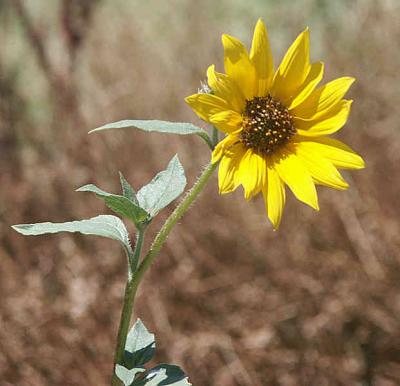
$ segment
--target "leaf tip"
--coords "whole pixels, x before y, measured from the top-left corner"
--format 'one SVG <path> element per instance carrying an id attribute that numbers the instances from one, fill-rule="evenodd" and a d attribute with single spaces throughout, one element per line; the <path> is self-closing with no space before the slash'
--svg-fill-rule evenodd
<path id="1" fill-rule="evenodd" d="M 15 224 L 17 225 L 12 225 L 11 228 L 20 234 L 25 235 L 29 235 L 28 229 L 32 226 L 29 224 Z"/>
<path id="2" fill-rule="evenodd" d="M 21 227 L 21 224 L 16 224 L 18 225 L 13 225 L 10 227 L 19 233 L 21 233 L 19 228 Z"/>
<path id="3" fill-rule="evenodd" d="M 92 134 L 100 130 L 102 128 L 93 128 L 95 129 L 91 129 L 88 133 L 88 134 Z"/>
<path id="4" fill-rule="evenodd" d="M 87 190 L 95 185 L 90 184 L 86 184 L 86 185 L 80 187 L 75 190 L 77 192 L 84 192 L 89 191 Z"/>

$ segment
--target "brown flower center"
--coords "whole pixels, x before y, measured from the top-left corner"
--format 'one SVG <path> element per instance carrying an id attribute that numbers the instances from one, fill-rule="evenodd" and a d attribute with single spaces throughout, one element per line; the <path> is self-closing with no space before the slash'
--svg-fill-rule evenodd
<path id="1" fill-rule="evenodd" d="M 245 110 L 243 114 L 243 129 L 240 134 L 240 140 L 246 147 L 251 148 L 261 155 L 270 155 L 287 143 L 296 132 L 292 117 L 286 107 L 281 103 L 273 98 L 269 95 L 262 97 L 256 97 L 251 100 L 247 100 Z"/>

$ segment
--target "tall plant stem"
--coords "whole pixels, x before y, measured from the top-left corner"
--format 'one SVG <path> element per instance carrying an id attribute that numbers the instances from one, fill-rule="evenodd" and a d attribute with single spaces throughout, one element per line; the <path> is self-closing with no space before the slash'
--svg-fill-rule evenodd
<path id="1" fill-rule="evenodd" d="M 138 230 L 135 248 L 132 254 L 128 252 L 128 277 L 125 289 L 124 298 L 117 338 L 117 343 L 114 360 L 114 368 L 111 382 L 112 386 L 119 386 L 121 383 L 115 374 L 115 365 L 123 363 L 125 345 L 130 324 L 134 301 L 134 299 L 137 287 L 135 287 L 133 277 L 138 264 L 143 245 L 145 230 L 143 229 Z"/>
<path id="2" fill-rule="evenodd" d="M 124 301 L 118 333 L 117 346 L 114 363 L 114 369 L 116 364 L 123 364 L 123 359 L 125 346 L 130 324 L 134 301 L 137 290 L 145 273 L 154 261 L 172 229 L 193 203 L 204 188 L 217 167 L 217 163 L 213 164 L 209 163 L 196 182 L 173 212 L 168 218 L 155 238 L 149 250 L 136 270 L 132 272 L 136 264 L 129 264 L 130 269 L 125 290 Z M 134 253 L 132 261 L 137 262 L 139 258 L 143 243 L 144 231 L 139 231 Z M 116 386 L 121 384 L 116 376 L 114 371 L 111 386 Z"/>

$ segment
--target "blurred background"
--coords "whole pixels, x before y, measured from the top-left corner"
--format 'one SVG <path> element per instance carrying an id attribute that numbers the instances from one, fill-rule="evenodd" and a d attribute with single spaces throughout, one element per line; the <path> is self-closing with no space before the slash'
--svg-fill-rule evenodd
<path id="1" fill-rule="evenodd" d="M 209 151 L 199 138 L 146 134 L 134 130 L 116 131 L 87 136 L 88 130 L 105 123 L 125 118 L 188 121 L 204 126 L 183 102 L 184 97 L 197 91 L 208 65 L 215 64 L 221 72 L 223 56 L 219 35 L 229 33 L 249 44 L 257 18 L 262 16 L 268 27 L 276 63 L 300 31 L 310 26 L 312 59 L 326 61 L 326 81 L 348 74 L 358 78 L 349 95 L 355 101 L 349 122 L 337 136 L 365 157 L 367 169 L 344 174 L 352 187 L 345 193 L 319 187 L 321 212 L 316 213 L 290 196 L 280 230 L 274 233 L 267 220 L 262 199 L 245 203 L 242 191 L 219 197 L 216 177 L 172 233 L 142 287 L 135 310 L 158 340 L 157 362 L 177 363 L 187 372 L 194 386 L 331 385 L 400 385 L 400 216 L 399 193 L 400 132 L 399 127 L 400 3 L 396 0 L 304 0 L 300 1 L 244 0 L 163 1 L 81 0 L 1 0 L 0 11 L 0 386 L 109 385 L 126 270 L 124 257 L 120 247 L 111 241 L 67 234 L 34 238 L 22 237 L 10 229 L 11 224 L 88 218 L 109 211 L 93 195 L 73 192 L 85 183 L 93 183 L 108 191 L 119 192 L 118 170 L 137 188 L 148 182 L 177 152 L 185 168 L 190 186 L 209 159 Z M 153 223 L 148 235 L 150 241 L 174 205 L 169 206 Z"/>

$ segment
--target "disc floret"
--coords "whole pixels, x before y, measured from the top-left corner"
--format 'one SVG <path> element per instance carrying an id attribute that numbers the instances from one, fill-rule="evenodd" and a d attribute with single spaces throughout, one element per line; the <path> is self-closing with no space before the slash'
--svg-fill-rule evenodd
<path id="1" fill-rule="evenodd" d="M 287 143 L 296 132 L 292 117 L 287 108 L 279 101 L 275 99 L 270 95 L 263 97 L 256 97 L 251 100 L 247 100 L 243 116 L 243 129 L 240 135 L 241 142 L 247 147 L 252 149 L 262 155 L 270 155 Z"/>

